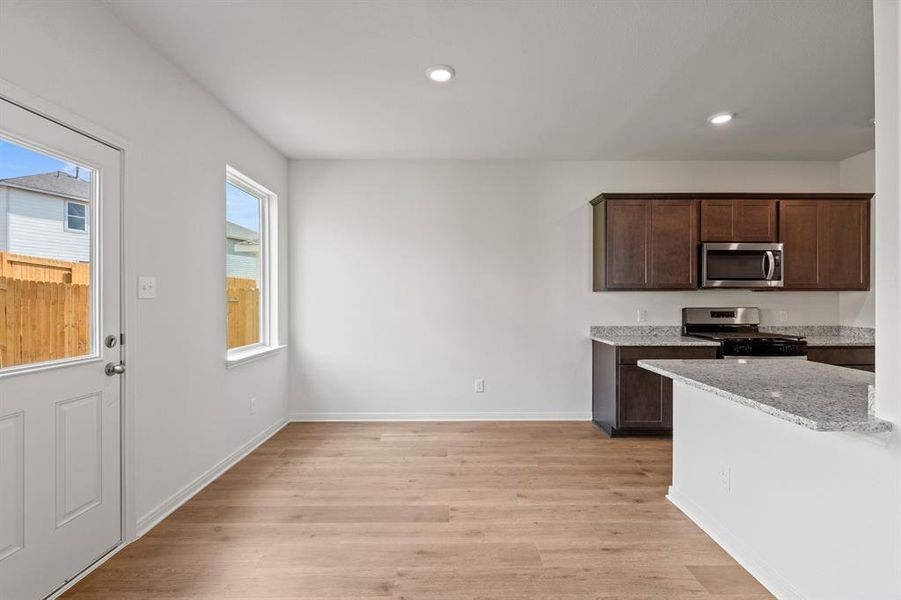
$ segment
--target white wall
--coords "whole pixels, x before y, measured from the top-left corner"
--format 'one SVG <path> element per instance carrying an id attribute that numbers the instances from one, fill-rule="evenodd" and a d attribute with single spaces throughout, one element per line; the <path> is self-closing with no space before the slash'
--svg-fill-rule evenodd
<path id="1" fill-rule="evenodd" d="M 6 248 L 10 253 L 69 261 L 86 262 L 90 260 L 90 206 L 85 205 L 86 225 L 85 232 L 66 230 L 66 200 L 61 197 L 8 187 L 8 244 Z"/>
<path id="2" fill-rule="evenodd" d="M 128 338 L 129 374 L 135 393 L 136 514 L 145 518 L 170 497 L 249 440 L 284 417 L 287 356 L 284 352 L 227 371 L 225 367 L 224 237 L 225 233 L 224 171 L 227 162 L 286 199 L 287 160 L 130 31 L 105 8 L 92 2 L 0 2 L 0 78 L 116 134 L 128 143 L 125 164 L 129 307 L 134 325 Z M 137 274 L 158 276 L 159 298 L 137 302 L 134 298 Z M 258 398 L 258 414 L 250 415 L 249 397 Z"/>
<path id="3" fill-rule="evenodd" d="M 840 292 L 839 297 L 839 324 L 862 327 L 875 327 L 876 265 L 875 243 L 876 217 L 878 197 L 871 200 L 870 225 L 870 263 L 871 285 L 870 290 L 865 292 Z M 839 162 L 840 185 L 843 191 L 856 192 L 875 193 L 875 150 L 870 150 Z"/>
<path id="4" fill-rule="evenodd" d="M 879 286 L 876 301 L 876 323 L 880 339 L 876 354 L 876 415 L 895 424 L 892 446 L 895 458 L 893 484 L 895 512 L 885 526 L 895 533 L 901 546 L 901 471 L 901 433 L 897 430 L 901 422 L 901 371 L 898 367 L 901 354 L 901 287 L 901 245 L 899 239 L 901 188 L 901 60 L 901 5 L 895 0 L 875 0 L 874 5 L 876 160 L 877 227 L 876 232 L 876 270 Z M 901 560 L 897 560 L 894 574 L 901 590 Z"/>
<path id="5" fill-rule="evenodd" d="M 681 307 L 689 305 L 754 305 L 762 307 L 765 322 L 775 323 L 775 310 L 786 309 L 791 324 L 838 324 L 838 292 L 591 292 L 591 215 L 588 201 L 601 191 L 840 191 L 839 167 L 836 162 L 546 162 L 542 163 L 306 161 L 292 163 L 291 172 L 292 350 L 290 411 L 300 418 L 326 418 L 422 416 L 588 417 L 590 394 L 588 326 L 595 324 L 635 324 L 637 308 L 646 308 L 649 324 L 679 324 Z M 486 393 L 473 394 L 473 378 L 486 378 Z"/>

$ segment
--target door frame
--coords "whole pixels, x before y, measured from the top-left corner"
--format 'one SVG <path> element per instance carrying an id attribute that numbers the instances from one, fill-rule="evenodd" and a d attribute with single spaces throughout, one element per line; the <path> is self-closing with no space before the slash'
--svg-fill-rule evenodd
<path id="1" fill-rule="evenodd" d="M 135 342 L 134 333 L 137 329 L 134 322 L 136 297 L 128 292 L 128 282 L 133 281 L 135 276 L 127 258 L 127 224 L 126 163 L 128 142 L 116 134 L 61 107 L 23 89 L 0 77 L 0 98 L 68 129 L 92 139 L 117 151 L 120 157 L 120 322 L 120 331 L 125 338 L 125 343 L 121 344 L 121 361 L 126 364 L 132 354 L 131 349 Z M 121 410 L 120 415 L 120 542 L 116 547 L 87 567 L 77 576 L 50 596 L 55 598 L 71 587 L 95 568 L 137 538 L 137 521 L 134 476 L 134 404 L 135 392 L 133 380 L 126 372 L 120 379 Z"/>

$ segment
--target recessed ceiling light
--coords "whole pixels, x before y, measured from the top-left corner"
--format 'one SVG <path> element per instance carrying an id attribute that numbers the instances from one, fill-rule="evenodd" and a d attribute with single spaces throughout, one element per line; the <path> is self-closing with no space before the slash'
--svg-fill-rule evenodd
<path id="1" fill-rule="evenodd" d="M 708 122 L 714 125 L 722 125 L 732 120 L 735 114 L 727 112 L 713 114 L 708 118 Z"/>
<path id="2" fill-rule="evenodd" d="M 449 81 L 455 77 L 455 71 L 452 67 L 445 65 L 436 65 L 428 68 L 426 71 L 426 75 L 431 81 L 439 83 L 444 83 Z"/>

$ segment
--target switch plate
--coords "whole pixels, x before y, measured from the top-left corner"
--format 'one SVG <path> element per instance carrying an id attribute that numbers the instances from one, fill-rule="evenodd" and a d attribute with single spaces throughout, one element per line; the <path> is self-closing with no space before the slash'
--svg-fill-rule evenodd
<path id="1" fill-rule="evenodd" d="M 727 465 L 721 463 L 719 471 L 719 479 L 720 487 L 726 492 L 731 492 L 731 468 Z"/>
<path id="2" fill-rule="evenodd" d="M 251 397 L 253 398 L 250 398 L 250 414 L 256 414 L 257 410 L 257 400 L 255 397 Z"/>
<path id="3" fill-rule="evenodd" d="M 157 282 L 155 277 L 149 276 L 140 276 L 138 279 L 138 299 L 152 299 L 157 297 Z"/>
<path id="4" fill-rule="evenodd" d="M 474 379 L 474 389 L 475 393 L 485 393 L 485 380 L 481 378 Z"/>
<path id="5" fill-rule="evenodd" d="M 643 323 L 647 321 L 647 310 L 645 309 L 638 309 L 637 312 L 637 322 L 639 323 Z"/>

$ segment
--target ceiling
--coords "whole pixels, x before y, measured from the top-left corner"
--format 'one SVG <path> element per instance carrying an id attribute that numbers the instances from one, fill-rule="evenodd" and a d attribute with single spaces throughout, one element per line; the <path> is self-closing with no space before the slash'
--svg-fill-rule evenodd
<path id="1" fill-rule="evenodd" d="M 872 148 L 874 103 L 872 6 L 868 0 L 660 0 L 329 1 L 109 0 L 105 3 L 129 26 L 177 64 L 286 155 L 293 158 L 837 160 Z M 458 77 L 446 85 L 427 81 L 424 70 L 438 62 L 454 66 Z M 738 114 L 733 123 L 717 128 L 706 124 L 706 117 L 721 110 Z"/>

